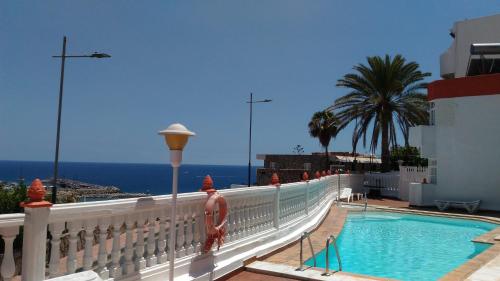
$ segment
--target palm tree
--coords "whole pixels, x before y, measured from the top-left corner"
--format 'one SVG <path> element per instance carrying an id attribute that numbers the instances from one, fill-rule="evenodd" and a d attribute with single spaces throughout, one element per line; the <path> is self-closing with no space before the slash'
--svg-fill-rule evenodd
<path id="1" fill-rule="evenodd" d="M 420 91 L 427 88 L 427 83 L 423 81 L 425 77 L 429 77 L 432 73 L 419 71 L 419 65 L 415 62 L 407 62 L 400 54 L 392 58 L 387 54 L 384 58 L 377 56 L 367 58 L 368 65 L 358 64 L 353 69 L 357 72 L 347 74 L 337 82 L 337 86 L 351 89 L 348 94 L 337 99 L 327 110 L 335 111 L 338 119 L 343 123 L 348 123 L 356 119 L 353 135 L 353 145 L 357 144 L 358 140 L 363 139 L 363 145 L 366 146 L 367 132 L 371 125 L 371 141 L 370 148 L 373 152 L 377 147 L 381 134 L 382 171 L 390 171 L 390 156 L 389 145 L 397 146 L 396 131 L 396 122 L 403 135 L 406 146 L 408 145 L 409 127 L 428 123 L 428 104 L 426 95 Z"/>
<path id="2" fill-rule="evenodd" d="M 315 112 L 310 121 L 308 125 L 310 137 L 318 138 L 321 145 L 325 148 L 326 164 L 326 169 L 328 169 L 329 164 L 329 160 L 328 147 L 332 138 L 336 137 L 339 130 L 338 124 L 339 124 L 337 119 L 333 113 L 325 110 L 326 111 L 321 111 Z"/>

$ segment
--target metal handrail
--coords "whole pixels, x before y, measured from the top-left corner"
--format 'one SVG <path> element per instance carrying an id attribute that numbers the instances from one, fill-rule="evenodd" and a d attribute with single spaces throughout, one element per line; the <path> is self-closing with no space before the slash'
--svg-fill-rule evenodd
<path id="1" fill-rule="evenodd" d="M 300 271 L 304 271 L 305 270 L 304 266 L 303 255 L 303 241 L 306 237 L 308 240 L 313 260 L 314 267 L 316 267 L 316 258 L 312 244 L 310 237 L 310 233 L 306 232 L 305 232 L 301 235 L 300 242 L 300 266 L 296 270 Z"/>
<path id="2" fill-rule="evenodd" d="M 325 268 L 325 272 L 321 275 L 327 276 L 331 275 L 330 271 L 329 270 L 329 253 L 330 239 L 333 243 L 333 245 L 336 253 L 337 259 L 339 266 L 339 270 L 337 271 L 342 271 L 342 266 L 340 257 L 338 249 L 336 242 L 336 239 L 334 235 L 331 235 L 327 238 L 326 243 L 326 253 Z"/>
<path id="3" fill-rule="evenodd" d="M 367 199 L 367 195 L 365 191 L 364 193 L 364 212 L 366 212 L 367 208 L 368 201 Z"/>

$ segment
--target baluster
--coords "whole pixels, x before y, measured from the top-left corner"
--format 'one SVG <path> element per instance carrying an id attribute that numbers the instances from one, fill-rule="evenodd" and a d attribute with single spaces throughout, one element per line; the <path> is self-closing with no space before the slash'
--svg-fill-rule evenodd
<path id="1" fill-rule="evenodd" d="M 260 208 L 259 203 L 260 199 L 259 197 L 255 197 L 254 201 L 254 205 L 253 212 L 254 213 L 253 220 L 254 220 L 253 227 L 253 232 L 254 234 L 259 232 L 260 217 L 259 214 L 260 213 L 259 206 Z"/>
<path id="2" fill-rule="evenodd" d="M 254 203 L 255 199 L 253 198 L 249 198 L 248 201 L 248 207 L 247 205 L 248 213 L 247 221 L 248 223 L 248 236 L 252 235 L 254 233 L 255 219 L 255 205 Z"/>
<path id="3" fill-rule="evenodd" d="M 67 259 L 67 272 L 68 274 L 75 273 L 77 264 L 77 259 L 76 255 L 77 249 L 78 233 L 81 231 L 82 227 L 81 222 L 76 222 L 72 221 L 67 223 L 68 225 L 69 241 L 69 245 Z"/>
<path id="4" fill-rule="evenodd" d="M 259 233 L 260 231 L 261 215 L 261 199 L 259 195 L 255 200 L 255 209 L 254 207 L 255 216 L 254 233 Z"/>
<path id="5" fill-rule="evenodd" d="M 58 223 L 54 224 L 50 224 L 49 229 L 51 236 L 51 249 L 50 253 L 51 253 L 49 264 L 49 277 L 52 278 L 56 277 L 60 275 L 59 271 L 60 259 L 60 244 L 61 234 L 65 227 L 64 223 Z"/>
<path id="6" fill-rule="evenodd" d="M 166 210 L 165 209 L 160 212 L 159 221 L 158 246 L 157 244 L 157 263 L 160 264 L 165 263 L 167 260 L 166 245 L 167 245 L 166 236 L 166 218 L 167 218 L 166 214 Z"/>
<path id="7" fill-rule="evenodd" d="M 264 198 L 261 196 L 260 196 L 258 201 L 257 214 L 258 217 L 257 222 L 258 220 L 257 228 L 257 232 L 261 232 L 263 230 L 264 218 L 264 212 L 265 208 L 264 203 Z"/>
<path id="8" fill-rule="evenodd" d="M 146 267 L 146 261 L 144 257 L 144 251 L 145 253 L 144 244 L 144 229 L 145 219 L 143 214 L 139 214 L 137 218 L 137 237 L 136 246 L 135 251 L 136 249 L 135 262 L 135 267 L 136 271 L 140 271 Z"/>
<path id="9" fill-rule="evenodd" d="M 135 229 L 135 219 L 132 215 L 128 215 L 125 220 L 126 230 L 126 242 L 124 254 L 125 256 L 125 261 L 124 270 L 126 275 L 129 275 L 135 272 L 135 266 L 133 261 L 134 249 L 133 233 Z"/>
<path id="10" fill-rule="evenodd" d="M 235 213 L 234 228 L 233 241 L 238 240 L 240 237 L 241 239 L 241 205 L 240 207 L 241 201 L 237 200 L 237 202 L 235 199 L 234 206 L 235 204 L 234 213 Z"/>
<path id="11" fill-rule="evenodd" d="M 204 245 L 206 238 L 206 230 L 205 215 L 204 211 L 205 211 L 203 204 L 200 208 L 199 218 L 200 218 L 199 224 L 200 238 L 200 244 L 199 242 L 200 251 L 204 246 Z"/>
<path id="12" fill-rule="evenodd" d="M 230 224 L 228 224 L 228 226 L 231 230 L 230 235 L 230 241 L 235 241 L 237 238 L 237 206 L 236 206 L 234 201 L 231 201 L 230 210 L 230 218 L 231 216 Z"/>
<path id="13" fill-rule="evenodd" d="M 195 207 L 194 222 L 193 247 L 195 248 L 193 249 L 194 253 L 199 253 L 201 249 L 201 231 L 200 227 L 201 227 L 200 219 L 201 209 L 205 210 L 202 207 L 198 206 L 199 207 Z"/>
<path id="14" fill-rule="evenodd" d="M 4 281 L 11 281 L 15 273 L 15 262 L 13 252 L 13 243 L 15 239 L 19 232 L 19 226 L 15 226 L 11 227 L 5 228 L 0 229 L 0 234 L 4 242 L 4 250 L 3 259 L 0 268 L 0 274 Z"/>
<path id="15" fill-rule="evenodd" d="M 183 212 L 183 208 L 181 206 L 178 211 L 178 215 L 175 219 L 177 225 L 176 232 L 177 232 L 176 239 L 176 257 L 179 258 L 184 256 L 185 252 L 185 245 L 184 247 L 185 239 L 185 225 Z"/>
<path id="16" fill-rule="evenodd" d="M 94 219 L 89 219 L 84 222 L 85 238 L 85 244 L 83 262 L 83 269 L 86 270 L 91 270 L 94 260 L 93 255 L 93 251 L 94 231 L 97 225 L 97 221 Z"/>
<path id="17" fill-rule="evenodd" d="M 268 229 L 272 228 L 274 224 L 274 210 L 275 212 L 274 203 L 274 199 L 273 201 L 271 197 L 270 201 L 268 201 L 268 206 L 267 210 L 268 214 Z"/>
<path id="18" fill-rule="evenodd" d="M 149 267 L 154 266 L 156 263 L 157 259 L 154 254 L 155 248 L 156 247 L 155 242 L 155 229 L 156 217 L 154 211 L 149 212 L 148 221 L 148 234 L 147 239 L 146 266 Z"/>
<path id="19" fill-rule="evenodd" d="M 240 210 L 240 238 L 244 238 L 246 233 L 246 229 L 245 231 L 246 225 L 246 220 L 245 222 L 246 216 L 246 209 L 245 211 L 246 205 L 246 199 L 245 201 L 242 197 L 241 201 Z"/>
<path id="20" fill-rule="evenodd" d="M 247 237 L 249 234 L 249 204 L 248 199 L 247 199 L 243 201 L 243 221 L 242 219 L 243 225 L 243 237 Z"/>
<path id="21" fill-rule="evenodd" d="M 187 209 L 187 214 L 185 215 L 186 219 L 186 244 L 185 255 L 189 255 L 193 253 L 194 253 L 193 240 L 193 219 L 192 204 L 189 204 L 186 209 Z"/>
<path id="22" fill-rule="evenodd" d="M 247 212 L 247 217 L 246 221 L 248 222 L 247 236 L 249 236 L 253 234 L 254 226 L 254 203 L 254 198 L 250 198 L 248 199 Z"/>
<path id="23" fill-rule="evenodd" d="M 228 205 L 227 211 L 228 209 L 227 217 L 225 241 L 228 242 L 232 242 L 233 230 L 232 228 L 233 226 L 232 222 L 234 218 L 234 215 L 233 210 L 229 204 Z"/>
<path id="24" fill-rule="evenodd" d="M 116 279 L 117 278 L 121 277 L 122 270 L 120 264 L 121 252 L 120 237 L 121 231 L 121 227 L 123 224 L 123 217 L 119 216 L 113 218 L 112 247 L 111 256 L 112 266 L 111 264 L 110 276 Z"/>
<path id="25" fill-rule="evenodd" d="M 109 279 L 109 271 L 106 266 L 107 262 L 108 256 L 106 245 L 106 243 L 108 232 L 107 232 L 109 225 L 109 219 L 107 218 L 103 218 L 99 220 L 99 240 L 98 263 L 98 267 L 97 272 L 102 279 L 104 280 Z"/>
<path id="26" fill-rule="evenodd" d="M 262 227 L 261 227 L 263 231 L 268 229 L 268 202 L 265 196 L 261 199 L 263 200 L 262 211 Z"/>

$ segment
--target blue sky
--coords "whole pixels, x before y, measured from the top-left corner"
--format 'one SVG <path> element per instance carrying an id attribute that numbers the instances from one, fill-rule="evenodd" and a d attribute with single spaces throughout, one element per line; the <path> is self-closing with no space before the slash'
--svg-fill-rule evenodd
<path id="1" fill-rule="evenodd" d="M 447 31 L 455 21 L 499 13 L 500 5 L 498 1 L 484 0 L 460 1 L 456 0 L 308 1 L 233 1 L 8 1 L 0 2 L 0 118 L 0 160 L 53 160 L 60 62 L 50 56 L 60 54 L 63 34 L 68 36 L 68 54 L 81 54 L 100 51 L 113 55 L 109 60 L 75 59 L 67 61 L 62 126 L 61 161 L 168 163 L 168 153 L 157 132 L 174 122 L 181 122 L 198 134 L 188 145 L 184 157 L 186 163 L 215 164 L 245 164 L 247 160 L 248 112 L 246 101 L 251 91 L 257 99 L 270 98 L 274 102 L 255 106 L 253 152 L 258 153 L 290 153 L 294 145 L 301 144 L 308 153 L 320 150 L 317 140 L 310 138 L 307 131 L 307 122 L 313 113 L 329 105 L 346 91 L 335 87 L 335 81 L 368 56 L 400 53 L 408 59 L 420 63 L 422 70 L 433 72 L 432 81 L 439 78 L 439 55 L 452 43 Z M 351 151 L 351 128 L 347 127 L 331 144 L 330 150 Z"/>

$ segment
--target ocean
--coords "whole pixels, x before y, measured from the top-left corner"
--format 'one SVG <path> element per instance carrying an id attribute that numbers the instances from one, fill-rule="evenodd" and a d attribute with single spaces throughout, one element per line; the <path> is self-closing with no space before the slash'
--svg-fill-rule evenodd
<path id="1" fill-rule="evenodd" d="M 98 185 L 113 185 L 125 192 L 149 193 L 153 195 L 170 194 L 172 190 L 172 167 L 168 164 L 145 164 L 123 163 L 100 163 L 78 162 L 59 162 L 59 178 L 71 179 Z M 187 164 L 181 166 L 179 172 L 179 183 L 178 192 L 191 192 L 199 190 L 206 175 L 211 176 L 217 189 L 229 188 L 231 184 L 247 184 L 247 166 L 205 165 L 191 165 Z M 53 177 L 53 162 L 17 161 L 0 161 L 0 181 L 17 181 L 21 176 L 28 185 L 34 178 L 47 179 Z M 251 178 L 253 184 L 256 180 L 256 167 L 252 167 Z"/>

